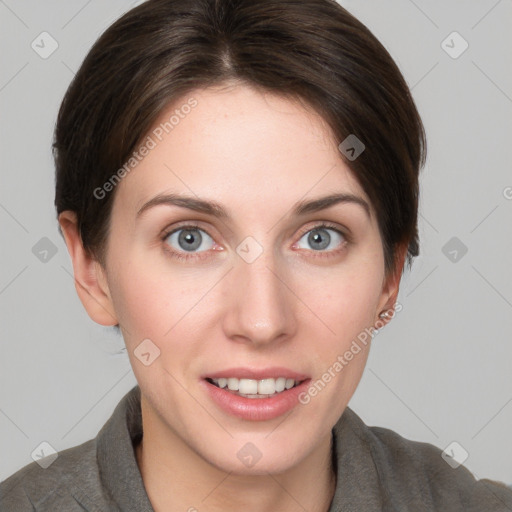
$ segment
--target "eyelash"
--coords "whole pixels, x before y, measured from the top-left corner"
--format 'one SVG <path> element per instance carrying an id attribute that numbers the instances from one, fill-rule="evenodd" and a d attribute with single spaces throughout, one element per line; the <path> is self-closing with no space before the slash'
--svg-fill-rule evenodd
<path id="1" fill-rule="evenodd" d="M 213 239 L 209 233 L 203 228 L 195 224 L 185 224 L 166 231 L 162 235 L 161 239 L 164 244 L 164 249 L 170 256 L 179 260 L 188 260 L 192 258 L 201 260 L 209 257 L 209 251 L 203 251 L 196 253 L 192 253 L 188 254 L 170 249 L 168 244 L 164 242 L 169 236 L 175 232 L 186 229 L 189 230 L 199 230 L 205 232 Z M 319 230 L 325 228 L 336 232 L 341 235 L 344 239 L 341 243 L 341 247 L 338 249 L 327 251 L 311 251 L 316 253 L 315 257 L 331 257 L 338 254 L 351 244 L 352 240 L 350 236 L 336 226 L 328 222 L 324 222 L 309 228 L 300 234 L 299 241 L 303 236 L 311 231 Z"/>

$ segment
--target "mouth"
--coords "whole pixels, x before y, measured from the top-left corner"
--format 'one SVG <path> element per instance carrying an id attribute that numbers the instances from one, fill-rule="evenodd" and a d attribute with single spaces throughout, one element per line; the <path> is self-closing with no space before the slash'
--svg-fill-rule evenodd
<path id="1" fill-rule="evenodd" d="M 298 372 L 288 368 L 274 366 L 276 367 L 258 368 L 241 367 L 226 369 L 201 376 L 203 388 L 207 395 L 220 409 L 232 416 L 249 421 L 267 421 L 275 419 L 289 412 L 301 403 L 299 397 L 308 387 L 311 379 L 308 374 Z"/>
<path id="2" fill-rule="evenodd" d="M 298 380 L 284 377 L 268 378 L 258 380 L 254 379 L 237 378 L 233 377 L 223 378 L 213 378 L 207 377 L 205 380 L 211 384 L 232 394 L 246 398 L 257 399 L 271 398 L 285 392 L 298 386 L 307 379 Z"/>

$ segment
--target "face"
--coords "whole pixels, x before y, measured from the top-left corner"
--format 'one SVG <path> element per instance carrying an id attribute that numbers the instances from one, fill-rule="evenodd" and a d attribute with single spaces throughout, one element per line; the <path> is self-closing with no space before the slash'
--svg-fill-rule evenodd
<path id="1" fill-rule="evenodd" d="M 340 370 L 336 364 L 361 332 L 375 324 L 379 312 L 394 303 L 396 291 L 385 278 L 383 250 L 375 213 L 370 201 L 344 162 L 325 122 L 310 110 L 290 100 L 241 85 L 193 91 L 164 112 L 150 133 L 152 148 L 116 187 L 104 275 L 106 294 L 124 336 L 133 369 L 146 405 L 146 413 L 164 434 L 182 443 L 209 463 L 228 472 L 258 474 L 283 471 L 299 463 L 324 442 L 352 396 L 362 374 L 370 346 L 359 343 L 360 349 Z M 258 390 L 267 394 L 282 386 L 284 377 L 300 383 L 298 387 L 275 394 L 272 398 L 240 397 L 209 382 L 212 377 L 227 379 L 230 386 L 249 396 L 257 392 L 253 381 L 265 380 Z M 256 447 L 263 457 L 250 468 L 241 463 L 240 448 L 251 451 Z M 161 127 L 177 108 L 179 112 L 168 134 Z M 345 199 L 322 204 L 309 202 L 336 194 Z M 215 203 L 216 207 L 208 209 L 204 202 Z M 324 383 L 311 391 L 317 381 Z"/>

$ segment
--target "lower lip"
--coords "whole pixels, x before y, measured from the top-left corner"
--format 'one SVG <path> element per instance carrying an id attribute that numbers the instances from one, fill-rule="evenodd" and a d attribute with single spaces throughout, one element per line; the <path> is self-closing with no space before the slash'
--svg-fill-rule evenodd
<path id="1" fill-rule="evenodd" d="M 230 414 L 246 420 L 257 421 L 262 421 L 274 419 L 284 414 L 294 408 L 299 403 L 298 396 L 307 389 L 310 379 L 307 379 L 295 387 L 281 392 L 274 396 L 267 398 L 248 398 L 237 395 L 216 386 L 205 380 L 201 380 L 210 396 L 224 411 Z"/>

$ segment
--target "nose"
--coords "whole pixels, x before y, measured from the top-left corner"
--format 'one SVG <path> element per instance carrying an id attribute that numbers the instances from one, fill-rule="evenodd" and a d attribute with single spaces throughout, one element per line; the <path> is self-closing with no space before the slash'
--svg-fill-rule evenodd
<path id="1" fill-rule="evenodd" d="M 224 296 L 226 297 L 223 324 L 225 334 L 230 339 L 244 342 L 259 346 L 264 346 L 289 337 L 293 334 L 296 328 L 296 316 L 295 312 L 297 305 L 293 294 L 287 286 L 289 280 L 283 264 L 278 266 L 272 250 L 266 249 L 254 261 L 250 262 L 235 254 L 234 261 L 234 268 L 228 275 L 225 283 Z"/>

